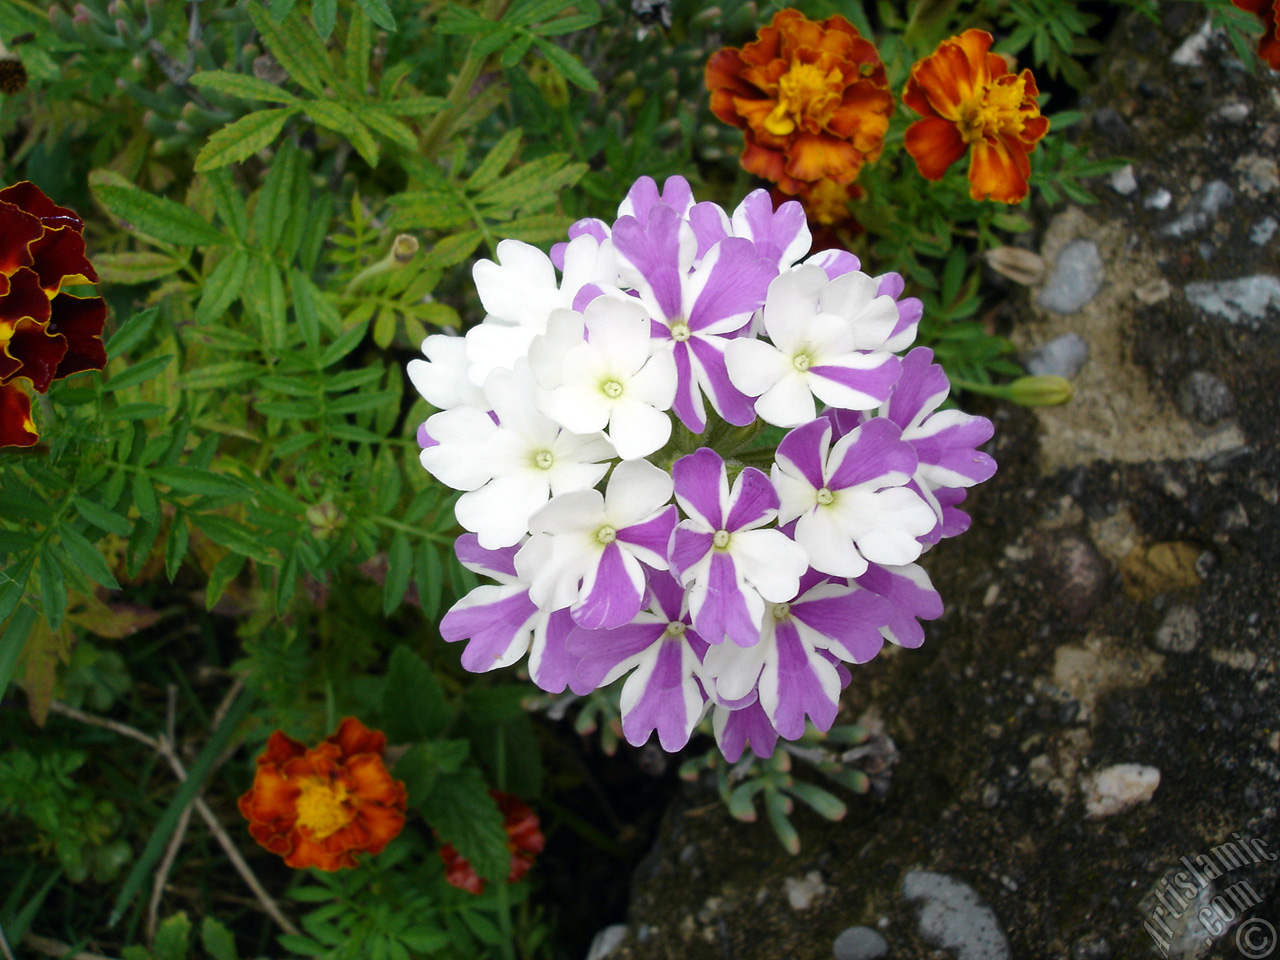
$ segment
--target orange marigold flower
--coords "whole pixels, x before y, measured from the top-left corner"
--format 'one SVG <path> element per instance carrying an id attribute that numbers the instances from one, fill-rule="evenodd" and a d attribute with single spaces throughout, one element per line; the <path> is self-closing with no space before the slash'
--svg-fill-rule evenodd
<path id="1" fill-rule="evenodd" d="M 392 779 L 382 761 L 387 739 L 382 732 L 368 729 L 355 717 L 344 718 L 335 732 L 311 750 L 278 730 L 273 732 L 262 755 L 258 757 L 253 787 L 239 799 L 239 808 L 254 838 L 266 849 L 282 856 L 289 867 L 299 868 L 314 867 L 327 871 L 356 866 L 356 852 L 379 853 L 404 827 L 407 795 L 404 783 Z"/>
<path id="2" fill-rule="evenodd" d="M 1041 116 L 1037 104 L 1038 90 L 1030 69 L 1014 75 L 1003 58 L 989 52 L 993 37 L 984 31 L 972 29 L 941 43 L 936 51 L 913 66 L 903 97 L 905 104 L 925 116 L 906 130 L 905 145 L 925 178 L 938 181 L 950 165 L 970 153 L 970 197 L 1016 204 L 1027 195 L 1030 170 L 1029 153 L 1048 130 L 1049 120 Z"/>
<path id="3" fill-rule="evenodd" d="M 61 290 L 65 286 L 97 282 L 98 276 L 84 254 L 83 222 L 73 211 L 56 205 L 33 183 L 25 181 L 0 190 L 0 446 L 30 446 L 38 441 L 28 393 L 16 380 L 23 379 L 40 394 L 46 392 L 51 382 L 81 371 L 104 368 L 107 359 L 101 338 L 106 316 L 106 303 L 101 297 L 81 298 Z"/>
<path id="4" fill-rule="evenodd" d="M 1280 70 L 1280 0 L 1232 0 L 1233 5 L 1240 9 L 1257 16 L 1263 21 L 1264 31 L 1258 47 L 1259 56 L 1273 69 Z"/>
<path id="5" fill-rule="evenodd" d="M 545 838 L 540 829 L 540 821 L 530 807 L 514 795 L 491 789 L 490 794 L 495 799 L 504 818 L 504 828 L 508 838 L 507 845 L 511 855 L 508 883 L 515 883 L 527 873 L 537 856 L 545 847 Z M 485 881 L 476 872 L 467 859 L 459 854 L 452 844 L 444 843 L 439 849 L 446 868 L 446 881 L 454 886 L 476 895 L 483 891 Z"/>
<path id="6" fill-rule="evenodd" d="M 855 181 L 865 162 L 874 162 L 880 156 L 893 105 L 884 67 L 875 49 L 847 19 L 834 15 L 819 23 L 808 20 L 798 10 L 788 9 L 777 12 L 770 26 L 760 29 L 757 40 L 740 48 L 724 48 L 709 58 L 704 78 L 711 95 L 711 109 L 718 118 L 743 130 L 746 144 L 741 163 L 746 170 L 774 182 L 788 195 L 800 194 L 807 186 L 825 180 L 842 187 Z"/>

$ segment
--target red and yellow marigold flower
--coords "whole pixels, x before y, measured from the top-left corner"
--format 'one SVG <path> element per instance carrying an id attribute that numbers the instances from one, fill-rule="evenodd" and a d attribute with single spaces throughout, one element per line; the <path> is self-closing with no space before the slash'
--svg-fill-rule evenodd
<path id="1" fill-rule="evenodd" d="M 494 789 L 491 793 L 504 817 L 504 829 L 508 837 L 507 844 L 511 857 L 507 883 L 515 883 L 525 875 L 545 846 L 545 838 L 541 831 L 539 818 L 526 803 L 512 795 Z M 467 859 L 459 854 L 452 844 L 444 843 L 439 849 L 446 868 L 446 881 L 456 887 L 477 895 L 483 891 L 485 881 L 476 872 Z"/>
<path id="2" fill-rule="evenodd" d="M 251 834 L 266 849 L 282 856 L 289 867 L 299 868 L 313 867 L 328 871 L 355 866 L 357 852 L 378 853 L 403 829 L 407 796 L 404 784 L 391 778 L 382 760 L 387 741 L 384 733 L 366 728 L 357 718 L 344 718 L 336 731 L 312 750 L 277 729 L 269 738 L 265 752 L 258 758 L 253 786 L 239 799 L 239 809 L 248 821 Z"/>
<path id="3" fill-rule="evenodd" d="M 1273 69 L 1280 70 L 1280 0 L 1232 0 L 1232 4 L 1240 9 L 1257 16 L 1262 20 L 1264 31 L 1258 47 L 1259 56 Z"/>
<path id="4" fill-rule="evenodd" d="M 819 23 L 808 20 L 798 10 L 788 9 L 777 12 L 770 26 L 760 29 L 757 40 L 740 48 L 724 48 L 711 57 L 704 72 L 713 113 L 724 122 L 739 126 L 747 140 L 741 162 L 746 170 L 775 183 L 787 195 L 796 196 L 821 181 L 844 187 L 856 179 L 865 163 L 879 159 L 893 106 L 884 67 L 874 47 L 844 18 L 834 15 Z"/>
<path id="5" fill-rule="evenodd" d="M 1003 57 L 989 52 L 993 37 L 984 31 L 972 29 L 941 43 L 936 51 L 913 66 L 903 97 L 904 103 L 924 116 L 906 130 L 905 145 L 925 178 L 938 181 L 949 167 L 967 153 L 970 157 L 969 176 L 971 197 L 1016 204 L 1027 195 L 1030 170 L 1029 153 L 1048 130 L 1049 120 L 1040 114 L 1037 102 L 1038 90 L 1030 69 L 1014 75 Z"/>
<path id="6" fill-rule="evenodd" d="M 106 317 L 106 303 L 101 297 L 81 298 L 64 291 L 63 287 L 97 282 L 98 276 L 86 258 L 82 221 L 72 210 L 56 205 L 29 180 L 0 190 L 0 446 L 30 446 L 38 441 L 29 395 L 20 380 L 39 393 L 46 392 L 51 382 L 85 370 L 102 369 L 107 361 L 101 337 Z"/>

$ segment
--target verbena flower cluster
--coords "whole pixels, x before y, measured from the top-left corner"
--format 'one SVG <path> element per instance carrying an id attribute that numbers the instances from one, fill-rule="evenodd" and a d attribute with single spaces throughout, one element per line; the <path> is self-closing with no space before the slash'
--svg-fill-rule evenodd
<path id="1" fill-rule="evenodd" d="M 469 592 L 440 622 L 444 639 L 467 642 L 461 663 L 477 673 L 526 660 L 531 679 L 546 691 L 585 694 L 629 674 L 621 690 L 622 733 L 636 746 L 656 731 L 663 749 L 678 751 L 707 712 L 724 755 L 771 754 L 778 738 L 800 738 L 807 719 L 825 731 L 832 723 L 852 666 L 872 660 L 885 640 L 913 648 L 924 640 L 919 620 L 940 616 L 943 602 L 916 561 L 925 548 L 968 527 L 959 505 L 969 487 L 992 476 L 996 464 L 977 448 L 993 435 L 989 420 L 941 408 L 949 383 L 927 348 L 910 350 L 922 311 L 897 274 L 870 276 L 848 252 L 829 250 L 807 257 L 811 238 L 801 206 L 792 200 L 775 210 L 765 190 L 754 191 L 730 214 L 711 202 L 696 203 L 686 180 L 673 176 L 661 190 L 646 176 L 633 185 L 613 222 L 580 220 L 550 254 L 509 239 L 473 270 L 486 318 L 463 336 L 431 335 L 407 371 L 423 398 L 441 410 L 418 429 L 422 464 L 435 478 L 459 491 L 457 553 L 463 565 L 496 581 Z"/>

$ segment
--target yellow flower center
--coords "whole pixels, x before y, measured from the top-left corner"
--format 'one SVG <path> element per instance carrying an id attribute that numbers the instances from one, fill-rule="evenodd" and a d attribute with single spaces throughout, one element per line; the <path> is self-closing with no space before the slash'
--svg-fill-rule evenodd
<path id="1" fill-rule="evenodd" d="M 825 73 L 816 65 L 794 62 L 790 69 L 779 78 L 776 105 L 765 120 L 763 126 L 770 133 L 777 136 L 792 134 L 807 116 L 820 126 L 824 124 L 840 101 L 840 89 L 843 79 L 839 70 L 834 68 Z"/>
<path id="2" fill-rule="evenodd" d="M 347 803 L 350 795 L 343 785 L 311 777 L 303 781 L 297 804 L 298 817 L 297 826 L 308 830 L 315 841 L 322 841 L 349 824 L 355 818 L 355 809 Z"/>
<path id="3" fill-rule="evenodd" d="M 1024 112 L 1022 106 L 1026 98 L 1024 77 L 1004 77 L 1012 82 L 994 83 L 976 91 L 959 105 L 957 126 L 963 140 L 967 144 L 1008 134 L 1016 136 L 1022 132 L 1026 120 L 1038 114 L 1038 110 L 1033 104 L 1030 110 Z"/>

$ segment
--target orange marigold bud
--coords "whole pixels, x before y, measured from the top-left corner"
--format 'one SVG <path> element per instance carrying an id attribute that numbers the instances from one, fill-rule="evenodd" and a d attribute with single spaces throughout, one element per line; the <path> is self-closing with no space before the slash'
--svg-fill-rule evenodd
<path id="1" fill-rule="evenodd" d="M 24 379 L 39 393 L 46 392 L 51 382 L 85 370 L 102 369 L 107 361 L 101 337 L 106 317 L 106 303 L 101 297 L 80 298 L 63 291 L 64 286 L 97 282 L 98 276 L 84 254 L 83 222 L 73 211 L 56 205 L 33 183 L 25 181 L 0 190 L 0 446 L 30 446 L 38 440 L 28 393 L 15 380 Z"/>
<path id="2" fill-rule="evenodd" d="M 545 838 L 541 831 L 538 817 L 527 804 L 513 795 L 492 789 L 491 793 L 504 817 L 504 826 L 508 839 L 507 845 L 511 855 L 507 883 L 515 883 L 527 873 L 537 856 L 545 847 Z M 466 858 L 460 855 L 452 844 L 444 843 L 439 849 L 446 868 L 446 881 L 454 886 L 476 895 L 483 891 L 485 880 L 479 876 Z"/>
<path id="3" fill-rule="evenodd" d="M 1263 21 L 1264 33 L 1259 41 L 1258 52 L 1260 57 L 1273 69 L 1280 70 L 1280 0 L 1232 0 L 1233 5 L 1240 9 L 1257 16 Z"/>
<path id="4" fill-rule="evenodd" d="M 788 9 L 777 12 L 771 25 L 760 30 L 756 41 L 739 48 L 724 48 L 711 57 L 705 69 L 705 83 L 711 94 L 711 109 L 718 118 L 742 129 L 746 142 L 741 164 L 746 170 L 778 184 L 783 193 L 794 196 L 820 181 L 843 187 L 855 181 L 865 163 L 879 159 L 893 106 L 884 66 L 875 49 L 845 18 L 834 15 L 819 23 L 808 20 L 798 10 Z"/>
<path id="5" fill-rule="evenodd" d="M 1027 195 L 1030 170 L 1029 153 L 1048 130 L 1049 120 L 1041 116 L 1037 105 L 1038 89 L 1029 69 L 1013 75 L 1005 59 L 989 52 L 993 37 L 984 31 L 972 29 L 941 43 L 935 52 L 914 65 L 903 95 L 904 103 L 924 116 L 906 131 L 905 146 L 925 178 L 937 181 L 955 161 L 969 153 L 970 197 L 1016 204 Z"/>
<path id="6" fill-rule="evenodd" d="M 269 851 L 281 855 L 288 866 L 296 868 L 314 867 L 327 871 L 356 866 L 356 852 L 379 853 L 404 827 L 407 795 L 404 783 L 392 779 L 382 760 L 387 740 L 383 732 L 367 729 L 358 719 L 344 717 L 337 731 L 311 750 L 276 729 L 269 739 L 265 752 L 258 758 L 253 787 L 239 799 L 239 808 L 254 838 Z"/>

